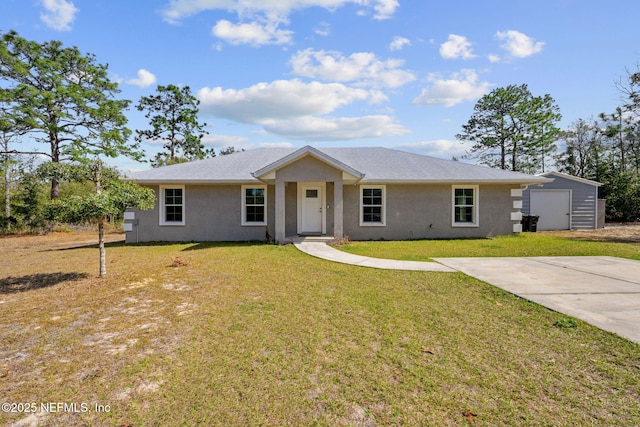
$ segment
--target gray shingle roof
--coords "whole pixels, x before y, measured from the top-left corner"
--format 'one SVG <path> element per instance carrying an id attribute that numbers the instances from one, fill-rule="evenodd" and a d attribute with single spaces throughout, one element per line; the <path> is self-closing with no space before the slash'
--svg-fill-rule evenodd
<path id="1" fill-rule="evenodd" d="M 386 148 L 364 147 L 316 148 L 321 152 L 341 163 L 363 174 L 362 183 L 405 182 L 496 182 L 528 184 L 550 182 L 547 178 L 430 157 Z M 307 146 L 301 149 L 293 148 L 265 148 L 238 152 L 228 155 L 158 168 L 131 174 L 130 178 L 140 183 L 247 183 L 259 181 L 251 174 L 299 150 L 301 155 L 312 155 Z"/>

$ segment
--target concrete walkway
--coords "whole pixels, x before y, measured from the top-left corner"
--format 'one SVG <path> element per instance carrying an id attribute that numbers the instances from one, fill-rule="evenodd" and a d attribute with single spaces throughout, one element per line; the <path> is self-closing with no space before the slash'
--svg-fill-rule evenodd
<path id="1" fill-rule="evenodd" d="M 558 312 L 578 318 L 590 324 L 640 343 L 640 261 L 604 256 L 573 256 L 568 257 L 492 258 L 437 258 L 436 260 L 452 268 Z"/>
<path id="2" fill-rule="evenodd" d="M 298 249 L 315 257 L 337 262 L 367 267 L 386 269 L 450 272 L 459 271 L 558 312 L 578 318 L 604 330 L 613 332 L 640 344 L 640 261 L 636 261 L 612 257 L 538 257 L 522 258 L 518 257 L 484 258 L 436 258 L 434 262 L 403 261 L 373 258 L 350 254 L 333 248 L 324 241 L 300 240 L 293 242 Z"/>
<path id="3" fill-rule="evenodd" d="M 306 239 L 302 239 L 298 241 L 294 241 L 294 245 L 300 250 L 312 256 L 336 262 L 374 268 L 385 269 L 422 271 L 454 272 L 457 270 L 436 262 L 407 261 L 373 258 L 351 254 L 336 249 L 321 241 L 317 241 Z"/>

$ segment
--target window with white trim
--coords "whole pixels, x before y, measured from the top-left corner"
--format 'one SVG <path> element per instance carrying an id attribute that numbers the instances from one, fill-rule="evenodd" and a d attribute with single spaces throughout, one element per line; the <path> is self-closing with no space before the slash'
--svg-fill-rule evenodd
<path id="1" fill-rule="evenodd" d="M 185 225 L 185 186 L 160 186 L 160 225 Z"/>
<path id="2" fill-rule="evenodd" d="M 267 186 L 242 186 L 242 225 L 267 225 L 267 215 L 266 211 L 267 201 Z"/>
<path id="3" fill-rule="evenodd" d="M 452 222 L 452 226 L 478 226 L 478 186 L 453 186 L 452 191 L 453 204 L 452 209 L 453 217 Z"/>
<path id="4" fill-rule="evenodd" d="M 385 186 L 360 186 L 360 226 L 384 226 L 386 222 L 386 201 Z"/>

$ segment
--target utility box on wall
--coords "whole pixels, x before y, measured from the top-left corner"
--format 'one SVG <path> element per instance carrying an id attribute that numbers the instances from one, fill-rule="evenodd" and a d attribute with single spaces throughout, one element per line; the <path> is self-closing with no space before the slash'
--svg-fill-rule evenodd
<path id="1" fill-rule="evenodd" d="M 125 233 L 130 233 L 134 231 L 134 226 L 137 227 L 138 223 L 138 221 L 135 216 L 135 212 L 131 211 L 125 211 L 123 217 L 124 221 L 123 226 Z M 125 240 L 130 241 L 130 238 Z"/>

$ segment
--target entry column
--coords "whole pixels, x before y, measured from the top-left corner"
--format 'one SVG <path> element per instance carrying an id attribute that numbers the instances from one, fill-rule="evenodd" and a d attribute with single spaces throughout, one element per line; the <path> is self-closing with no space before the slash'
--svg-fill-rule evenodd
<path id="1" fill-rule="evenodd" d="M 275 193 L 275 239 L 277 243 L 283 243 L 285 239 L 285 182 L 280 178 L 276 178 Z"/>
<path id="2" fill-rule="evenodd" d="M 337 239 L 342 239 L 344 231 L 343 228 L 343 184 L 342 180 L 334 182 L 334 237 Z"/>

